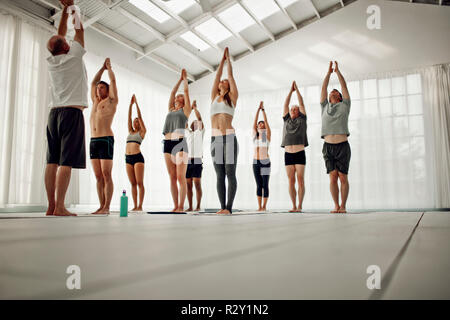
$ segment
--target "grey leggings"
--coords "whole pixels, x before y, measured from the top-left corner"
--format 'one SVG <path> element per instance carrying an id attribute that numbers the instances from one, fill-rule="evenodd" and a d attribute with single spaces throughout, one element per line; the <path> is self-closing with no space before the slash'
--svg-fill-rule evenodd
<path id="1" fill-rule="evenodd" d="M 213 136 L 211 139 L 211 154 L 217 177 L 217 189 L 219 200 L 221 205 L 221 209 L 228 209 L 231 213 L 237 188 L 236 170 L 238 151 L 238 144 L 235 134 L 220 136 Z M 228 200 L 226 203 L 226 194 L 225 177 L 227 178 L 228 184 Z"/>

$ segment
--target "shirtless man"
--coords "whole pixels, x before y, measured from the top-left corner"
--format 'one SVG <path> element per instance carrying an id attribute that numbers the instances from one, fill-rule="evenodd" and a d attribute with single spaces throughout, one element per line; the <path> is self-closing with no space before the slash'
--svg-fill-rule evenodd
<path id="1" fill-rule="evenodd" d="M 91 85 L 91 98 L 93 102 L 93 108 L 90 119 L 91 132 L 90 155 L 92 165 L 97 182 L 97 189 L 100 205 L 99 209 L 92 214 L 109 214 L 110 206 L 114 187 L 111 174 L 113 163 L 114 141 L 114 135 L 111 126 L 116 110 L 118 102 L 116 79 L 111 67 L 110 59 L 107 58 L 102 67 L 97 73 L 94 78 Z M 107 69 L 110 80 L 110 85 L 104 81 L 100 81 L 103 73 Z"/>
<path id="2" fill-rule="evenodd" d="M 68 12 L 73 4 L 73 0 L 60 0 L 63 7 L 57 35 L 52 36 L 46 44 L 51 56 L 47 58 L 51 93 L 51 109 L 48 117 L 47 132 L 47 163 L 45 173 L 45 184 L 48 201 L 47 215 L 68 216 L 76 216 L 66 209 L 64 203 L 66 192 L 70 182 L 72 168 L 77 169 L 86 169 L 85 142 L 85 131 L 83 110 L 88 107 L 88 90 L 86 70 L 83 57 L 86 52 L 84 48 L 84 30 L 76 10 L 71 12 L 73 18 L 72 22 L 75 26 L 75 34 L 73 42 L 69 45 L 65 38 L 67 31 Z"/>

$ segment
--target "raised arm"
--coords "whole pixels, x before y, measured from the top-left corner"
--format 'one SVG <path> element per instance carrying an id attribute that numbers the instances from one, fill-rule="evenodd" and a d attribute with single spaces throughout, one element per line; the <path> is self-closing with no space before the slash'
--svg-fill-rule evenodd
<path id="1" fill-rule="evenodd" d="M 323 103 L 327 98 L 328 94 L 327 90 L 331 74 L 333 71 L 332 65 L 332 61 L 330 61 L 329 68 L 322 85 L 321 95 L 320 99 L 320 103 Z"/>
<path id="2" fill-rule="evenodd" d="M 238 91 L 236 83 L 233 74 L 232 65 L 230 57 L 228 48 L 225 49 L 228 75 L 228 79 L 230 87 L 230 97 L 234 105 L 235 107 L 237 102 L 238 96 Z"/>
<path id="3" fill-rule="evenodd" d="M 132 108 L 135 101 L 135 96 L 134 93 L 131 99 L 129 108 L 128 117 L 128 131 L 131 133 L 133 131 L 132 122 Z"/>
<path id="4" fill-rule="evenodd" d="M 105 61 L 105 66 L 108 72 L 108 75 L 110 80 L 109 97 L 111 100 L 113 102 L 117 104 L 118 102 L 118 93 L 115 75 L 113 71 L 112 70 L 111 63 L 109 58 L 108 57 Z"/>
<path id="5" fill-rule="evenodd" d="M 74 10 L 72 11 L 72 15 L 73 19 L 72 22 L 74 26 L 75 32 L 74 41 L 77 41 L 84 49 L 84 30 L 80 15 L 78 14 L 80 13 Z"/>
<path id="6" fill-rule="evenodd" d="M 294 86 L 297 96 L 299 104 L 300 112 L 306 115 L 306 112 L 303 99 L 302 96 L 299 91 L 297 86 L 295 82 L 294 81 Z"/>
<path id="7" fill-rule="evenodd" d="M 256 113 L 253 126 L 253 135 L 256 135 L 257 129 L 257 125 L 259 117 L 259 114 L 263 105 L 263 101 L 261 101 Z"/>
<path id="8" fill-rule="evenodd" d="M 200 112 L 198 110 L 196 100 L 194 100 L 192 106 L 192 108 L 197 118 L 197 120 L 202 121 L 202 118 Z"/>
<path id="9" fill-rule="evenodd" d="M 221 77 L 222 77 L 224 64 L 226 60 L 226 53 L 227 47 L 224 52 L 224 54 L 218 68 L 216 72 L 216 76 L 212 87 L 211 96 L 211 101 L 213 101 L 219 93 L 219 88 L 218 88 Z"/>
<path id="10" fill-rule="evenodd" d="M 261 103 L 261 107 L 260 107 L 262 111 L 263 116 L 266 129 L 266 132 L 267 138 L 270 142 L 271 140 L 271 129 L 268 121 L 267 118 L 264 106 L 262 101 Z"/>
<path id="11" fill-rule="evenodd" d="M 136 95 L 133 95 L 136 106 L 137 111 L 138 119 L 140 126 L 140 134 L 142 138 L 144 138 L 147 130 L 146 129 L 141 113 L 137 100 L 135 96 Z"/>
<path id="12" fill-rule="evenodd" d="M 175 97 L 181 83 L 183 81 L 182 76 L 181 76 L 179 80 L 178 80 L 171 93 L 169 100 L 168 107 L 168 111 L 171 111 L 174 107 L 175 109 Z"/>
<path id="13" fill-rule="evenodd" d="M 60 2 L 63 6 L 63 8 L 61 12 L 61 16 L 58 28 L 58 35 L 61 36 L 65 37 L 67 33 L 68 10 L 68 9 L 72 4 L 73 6 L 73 0 L 60 0 Z"/>
<path id="14" fill-rule="evenodd" d="M 184 105 L 183 109 L 185 114 L 188 119 L 190 115 L 191 114 L 192 108 L 190 101 L 189 92 L 189 86 L 187 77 L 187 73 L 185 69 L 184 70 L 183 68 L 181 77 L 182 76 L 184 87 Z"/>
<path id="15" fill-rule="evenodd" d="M 343 99 L 350 99 L 350 98 L 346 82 L 344 78 L 339 69 L 337 61 L 335 61 L 335 70 L 334 70 L 336 73 L 340 83 L 343 97 Z"/>
<path id="16" fill-rule="evenodd" d="M 289 107 L 292 94 L 295 90 L 294 83 L 295 85 L 295 81 L 294 80 L 291 86 L 290 91 L 287 97 L 286 98 L 284 105 L 283 113 L 283 117 L 287 115 L 289 112 Z"/>
<path id="17" fill-rule="evenodd" d="M 93 102 L 95 102 L 97 98 L 96 90 L 97 84 L 101 79 L 103 73 L 106 69 L 106 60 L 105 62 L 101 68 L 96 74 L 93 79 L 91 83 L 91 98 Z"/>

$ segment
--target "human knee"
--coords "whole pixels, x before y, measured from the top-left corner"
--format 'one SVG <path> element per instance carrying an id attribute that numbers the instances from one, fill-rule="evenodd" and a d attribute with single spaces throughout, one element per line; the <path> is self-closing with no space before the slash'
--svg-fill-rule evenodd
<path id="1" fill-rule="evenodd" d="M 339 172 L 338 177 L 339 175 L 339 179 L 342 184 L 347 183 L 348 183 L 348 180 L 347 175 Z"/>
<path id="2" fill-rule="evenodd" d="M 103 178 L 105 182 L 109 182 L 112 181 L 112 176 L 110 171 L 104 171 L 103 173 L 102 171 Z"/>
<path id="3" fill-rule="evenodd" d="M 332 183 L 337 183 L 338 179 L 338 175 L 337 171 L 333 171 L 329 173 L 330 181 Z"/>
<path id="4" fill-rule="evenodd" d="M 138 185 L 139 189 L 142 189 L 140 190 L 144 189 L 144 185 L 143 182 L 137 182 L 137 187 Z"/>

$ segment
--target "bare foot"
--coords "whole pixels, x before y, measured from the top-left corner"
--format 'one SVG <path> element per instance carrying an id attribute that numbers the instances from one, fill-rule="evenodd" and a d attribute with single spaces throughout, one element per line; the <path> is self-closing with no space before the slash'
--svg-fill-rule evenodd
<path id="1" fill-rule="evenodd" d="M 194 210 L 190 207 L 185 211 L 187 212 L 191 212 Z"/>
<path id="2" fill-rule="evenodd" d="M 290 210 L 288 211 L 290 212 L 297 212 L 297 208 L 295 207 L 294 207 Z"/>
<path id="3" fill-rule="evenodd" d="M 102 209 L 92 214 L 104 215 L 107 214 L 110 214 L 110 212 L 109 208 L 102 208 Z"/>
<path id="4" fill-rule="evenodd" d="M 49 206 L 46 213 L 46 216 L 52 216 L 54 212 L 55 208 L 54 206 Z"/>
<path id="5" fill-rule="evenodd" d="M 193 211 L 200 211 L 201 210 L 200 207 L 198 207 Z"/>
<path id="6" fill-rule="evenodd" d="M 301 213 L 302 212 L 302 208 L 297 208 L 297 211 L 295 212 Z"/>
<path id="7" fill-rule="evenodd" d="M 335 209 L 329 212 L 332 213 L 339 213 L 340 207 L 339 206 L 335 206 Z"/>
<path id="8" fill-rule="evenodd" d="M 222 209 L 220 213 L 219 211 L 218 214 L 231 214 L 231 212 L 230 211 L 226 209 Z"/>
<path id="9" fill-rule="evenodd" d="M 77 216 L 77 215 L 70 212 L 65 208 L 60 209 L 56 208 L 55 209 L 53 213 L 54 216 Z"/>
<path id="10" fill-rule="evenodd" d="M 172 212 L 176 212 L 177 211 L 177 207 L 176 207 L 172 210 L 170 211 Z"/>
<path id="11" fill-rule="evenodd" d="M 135 211 L 139 211 L 138 208 L 134 207 L 134 208 L 129 211 L 133 211 L 131 212 Z"/>
<path id="12" fill-rule="evenodd" d="M 341 206 L 338 210 L 338 213 L 347 213 L 346 208 Z"/>
<path id="13" fill-rule="evenodd" d="M 175 212 L 180 212 L 178 213 L 182 212 L 185 212 L 184 208 L 182 207 L 180 207 L 176 209 Z"/>
<path id="14" fill-rule="evenodd" d="M 217 212 L 215 213 L 218 214 L 222 214 L 225 209 L 222 209 Z"/>
<path id="15" fill-rule="evenodd" d="M 135 210 L 138 211 L 143 211 L 143 208 L 141 207 L 139 207 Z"/>
<path id="16" fill-rule="evenodd" d="M 104 208 L 102 207 L 101 207 L 94 212 L 91 214 L 96 214 Z"/>

